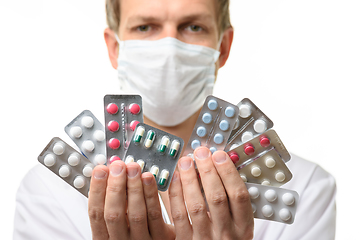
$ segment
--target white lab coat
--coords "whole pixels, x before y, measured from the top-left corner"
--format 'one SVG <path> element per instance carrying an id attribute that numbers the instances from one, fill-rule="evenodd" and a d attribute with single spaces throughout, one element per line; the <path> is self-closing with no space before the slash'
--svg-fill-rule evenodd
<path id="1" fill-rule="evenodd" d="M 46 168 L 40 164 L 29 171 L 23 180 L 18 190 L 16 201 L 16 208 L 14 228 L 14 240 L 21 240 L 28 239 L 41 240 L 58 239 L 65 240 L 91 239 L 91 231 L 87 211 L 87 199 Z M 293 175 L 293 179 L 283 187 L 297 191 L 300 195 L 300 199 L 294 223 L 290 225 L 274 222 L 255 219 L 254 239 L 279 240 L 307 239 L 312 240 L 329 240 L 335 238 L 336 209 L 335 204 L 336 187 L 334 178 L 320 167 L 313 163 L 292 155 L 292 160 L 287 164 Z"/>

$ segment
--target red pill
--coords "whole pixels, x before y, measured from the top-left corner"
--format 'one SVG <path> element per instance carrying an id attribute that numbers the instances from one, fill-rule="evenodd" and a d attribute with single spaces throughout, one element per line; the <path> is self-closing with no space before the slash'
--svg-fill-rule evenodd
<path id="1" fill-rule="evenodd" d="M 116 104 L 112 103 L 110 103 L 109 105 L 108 103 L 107 109 L 106 107 L 108 113 L 114 115 L 112 114 L 116 114 L 117 113 L 119 108 L 118 107 Z"/>
<path id="2" fill-rule="evenodd" d="M 108 143 L 108 144 L 110 148 L 115 150 L 119 148 L 120 146 L 120 142 L 119 140 L 115 138 L 111 138 Z"/>
<path id="3" fill-rule="evenodd" d="M 119 123 L 116 121 L 111 121 L 108 123 L 108 127 L 109 131 L 114 132 L 118 131 L 119 129 Z"/>
<path id="4" fill-rule="evenodd" d="M 262 136 L 260 139 L 260 145 L 263 147 L 268 147 L 270 145 L 270 141 L 266 136 Z"/>
<path id="5" fill-rule="evenodd" d="M 120 157 L 119 157 L 115 155 L 110 158 L 110 163 L 115 162 L 113 161 L 121 160 Z"/>
<path id="6" fill-rule="evenodd" d="M 130 128 L 133 132 L 134 131 L 136 127 L 139 122 L 140 121 L 133 120 L 130 124 Z"/>
<path id="7" fill-rule="evenodd" d="M 254 154 L 255 150 L 253 146 L 254 145 L 248 144 L 247 143 L 244 147 L 244 150 L 245 154 L 250 155 Z"/>
<path id="8" fill-rule="evenodd" d="M 235 152 L 229 152 L 228 154 L 230 158 L 233 162 L 235 165 L 239 160 L 239 155 Z"/>
<path id="9" fill-rule="evenodd" d="M 130 103 L 129 109 L 130 113 L 134 114 L 135 115 L 139 114 L 140 110 L 140 106 L 138 104 L 134 103 L 132 103 L 131 105 Z"/>

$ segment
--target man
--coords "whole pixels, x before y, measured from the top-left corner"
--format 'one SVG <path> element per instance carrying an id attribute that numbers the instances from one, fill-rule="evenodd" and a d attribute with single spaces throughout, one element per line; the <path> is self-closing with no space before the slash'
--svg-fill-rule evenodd
<path id="1" fill-rule="evenodd" d="M 250 200 L 245 186 L 228 156 L 222 150 L 212 154 L 207 148 L 201 147 L 194 151 L 194 156 L 202 181 L 209 208 L 208 214 L 198 183 L 193 161 L 188 157 L 181 157 L 170 188 L 169 201 L 166 193 L 162 197 L 169 212 L 172 216 L 174 227 L 163 222 L 154 177 L 149 173 L 141 174 L 139 166 L 135 163 L 125 164 L 121 161 L 116 161 L 109 166 L 97 166 L 93 172 L 88 205 L 88 211 L 93 239 L 175 239 L 238 239 L 260 239 L 334 239 L 335 215 L 335 183 L 333 178 L 319 167 L 294 156 L 288 165 L 295 176 L 285 187 L 298 191 L 300 198 L 297 215 L 293 226 L 265 221 L 255 221 L 255 231 Z M 111 63 L 118 71 L 123 93 L 138 93 L 142 95 L 146 123 L 188 140 L 198 116 L 199 111 L 206 96 L 211 93 L 217 70 L 225 64 L 231 48 L 233 33 L 228 14 L 228 0 L 108 0 L 107 5 L 107 13 L 109 28 L 105 30 L 105 38 Z M 17 222 L 14 237 L 31 238 L 31 230 L 42 229 L 43 237 L 47 234 L 52 237 L 59 236 L 63 239 L 89 238 L 89 222 L 84 216 L 84 207 L 86 203 L 73 189 L 64 187 L 63 193 L 56 192 L 47 193 L 49 174 L 34 169 L 26 178 L 18 193 Z M 43 219 L 33 217 L 35 206 L 41 202 Z M 187 209 L 191 219 L 191 225 L 187 215 Z"/>

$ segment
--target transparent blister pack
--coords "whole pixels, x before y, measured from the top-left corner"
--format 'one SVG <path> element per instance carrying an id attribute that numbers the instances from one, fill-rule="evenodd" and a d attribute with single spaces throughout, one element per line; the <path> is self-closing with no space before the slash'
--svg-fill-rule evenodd
<path id="1" fill-rule="evenodd" d="M 143 172 L 150 172 L 154 175 L 157 182 L 158 189 L 165 192 L 168 188 L 170 183 L 183 147 L 184 143 L 183 139 L 143 123 L 139 123 L 136 128 L 132 140 L 126 153 L 125 163 L 136 162 L 141 166 Z"/>
<path id="2" fill-rule="evenodd" d="M 255 159 L 251 159 L 237 168 L 240 175 L 244 182 L 255 183 L 259 184 L 279 187 L 292 179 L 292 174 L 284 162 L 274 148 L 266 152 L 262 153 Z"/>
<path id="3" fill-rule="evenodd" d="M 143 123 L 142 99 L 140 95 L 104 95 L 104 109 L 105 123 L 106 141 L 107 159 L 109 163 L 115 160 L 123 160 L 123 159 L 128 148 L 135 129 L 138 123 Z"/>
<path id="4" fill-rule="evenodd" d="M 106 164 L 106 152 L 105 131 L 104 127 L 98 119 L 94 116 L 92 112 L 88 110 L 84 110 L 66 126 L 64 130 L 79 148 L 84 155 L 95 165 L 102 164 Z"/>
<path id="5" fill-rule="evenodd" d="M 294 220 L 299 199 L 299 195 L 296 191 L 275 187 L 251 183 L 245 183 L 249 193 L 254 216 L 256 218 L 279 222 L 288 224 L 292 224 Z"/>
<path id="6" fill-rule="evenodd" d="M 197 147 L 201 146 L 205 146 L 209 148 L 212 153 L 218 150 L 224 150 L 225 145 L 236 122 L 237 117 L 239 113 L 239 110 L 237 106 L 227 102 L 223 100 L 210 95 L 206 99 L 204 104 L 201 110 L 193 131 L 183 154 L 191 156 L 193 152 Z"/>
<path id="7" fill-rule="evenodd" d="M 90 182 L 91 176 L 94 166 L 91 162 L 80 153 L 70 146 L 65 142 L 59 138 L 56 137 L 51 140 L 38 157 L 38 161 L 74 188 L 81 193 L 86 197 L 88 197 L 88 193 L 90 186 Z"/>
<path id="8" fill-rule="evenodd" d="M 259 156 L 260 153 L 266 152 L 274 148 L 281 158 L 285 162 L 289 161 L 291 157 L 289 153 L 286 149 L 284 145 L 277 134 L 272 128 L 264 133 L 249 141 L 229 151 L 228 150 L 228 154 L 231 159 L 237 167 L 249 160 Z"/>
<path id="9" fill-rule="evenodd" d="M 236 105 L 239 107 L 239 112 L 235 126 L 231 133 L 228 141 L 225 147 L 225 151 L 232 149 L 258 136 L 273 127 L 273 123 L 249 98 L 245 98 Z"/>

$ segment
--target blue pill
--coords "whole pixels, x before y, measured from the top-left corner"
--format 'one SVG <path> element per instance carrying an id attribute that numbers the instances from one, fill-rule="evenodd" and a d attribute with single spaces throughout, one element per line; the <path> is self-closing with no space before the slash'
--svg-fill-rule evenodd
<path id="1" fill-rule="evenodd" d="M 204 113 L 202 117 L 202 121 L 206 124 L 209 124 L 212 120 L 212 115 L 208 113 Z"/>
<path id="2" fill-rule="evenodd" d="M 235 114 L 235 109 L 232 107 L 227 107 L 225 110 L 225 115 L 230 118 L 234 116 Z"/>
<path id="3" fill-rule="evenodd" d="M 191 146 L 193 150 L 194 150 L 199 147 L 200 147 L 201 144 L 199 140 L 194 140 L 191 142 Z"/>
<path id="4" fill-rule="evenodd" d="M 212 99 L 212 101 L 211 99 L 208 103 L 208 108 L 211 110 L 216 110 L 218 106 L 218 105 L 217 101 Z"/>
<path id="5" fill-rule="evenodd" d="M 217 148 L 213 147 L 211 147 L 210 150 L 213 154 L 215 151 L 217 151 Z"/>
<path id="6" fill-rule="evenodd" d="M 207 132 L 205 127 L 201 126 L 197 128 L 197 132 L 196 130 L 198 136 L 200 137 L 204 137 L 206 135 L 206 131 Z"/>
<path id="7" fill-rule="evenodd" d="M 222 120 L 219 125 L 219 128 L 223 131 L 227 131 L 229 128 L 229 122 L 226 120 Z"/>
<path id="8" fill-rule="evenodd" d="M 218 133 L 216 134 L 215 134 L 214 138 L 214 142 L 217 144 L 221 144 L 224 140 L 224 138 L 222 134 Z"/>

